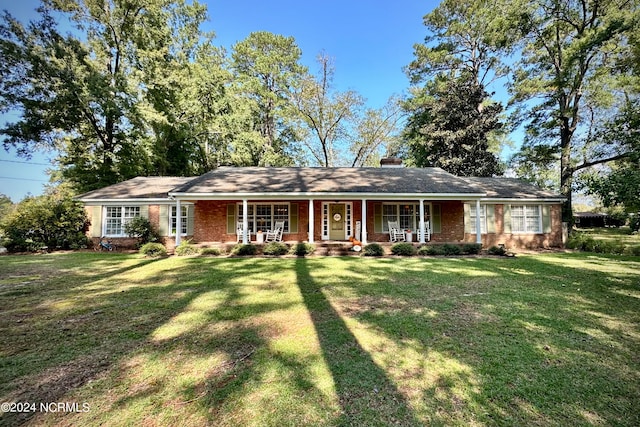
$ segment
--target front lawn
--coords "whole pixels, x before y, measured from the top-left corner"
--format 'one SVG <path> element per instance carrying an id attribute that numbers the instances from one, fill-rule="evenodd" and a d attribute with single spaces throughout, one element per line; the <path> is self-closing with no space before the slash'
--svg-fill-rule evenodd
<path id="1" fill-rule="evenodd" d="M 577 253 L 532 255 L 505 258 L 387 258 L 328 257 L 268 259 L 175 257 L 152 260 L 119 253 L 77 253 L 30 256 L 5 256 L 0 259 L 0 402 L 77 403 L 77 411 L 0 414 L 0 425 L 118 425 L 255 426 L 350 425 L 559 425 L 640 426 L 640 259 Z"/>

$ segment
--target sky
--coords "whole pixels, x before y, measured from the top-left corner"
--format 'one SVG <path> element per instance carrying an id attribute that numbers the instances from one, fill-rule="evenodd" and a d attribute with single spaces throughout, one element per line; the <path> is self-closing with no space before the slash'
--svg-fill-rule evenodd
<path id="1" fill-rule="evenodd" d="M 316 56 L 323 51 L 334 59 L 335 71 L 334 83 L 338 90 L 355 90 L 367 99 L 367 107 L 380 108 L 393 94 L 402 95 L 409 87 L 409 81 L 402 69 L 413 60 L 413 45 L 422 42 L 427 33 L 422 21 L 423 16 L 437 6 L 438 1 L 400 0 L 396 2 L 376 0 L 326 0 L 322 2 L 311 2 L 296 0 L 206 0 L 210 19 L 202 28 L 206 31 L 215 31 L 216 37 L 215 44 L 230 49 L 233 44 L 244 39 L 253 31 L 266 31 L 287 36 L 293 36 L 302 51 L 302 62 L 313 73 L 317 72 Z M 15 203 L 29 194 L 36 195 L 41 194 L 48 179 L 46 172 L 53 153 L 36 153 L 31 160 L 17 157 L 14 151 L 7 152 L 0 148 L 0 193 L 7 194 Z M 5 9 L 24 22 L 36 17 L 35 9 L 39 0 L 0 0 L 0 9 Z M 0 122 L 11 121 L 11 116 L 0 117 Z"/>

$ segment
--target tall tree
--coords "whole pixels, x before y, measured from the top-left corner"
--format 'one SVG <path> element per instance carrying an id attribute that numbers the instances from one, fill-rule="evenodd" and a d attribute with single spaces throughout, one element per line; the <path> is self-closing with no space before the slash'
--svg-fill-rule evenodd
<path id="1" fill-rule="evenodd" d="M 489 139 L 487 135 L 501 127 L 500 118 L 502 107 L 495 103 L 483 104 L 487 97 L 487 92 L 472 79 L 461 78 L 456 80 L 435 81 L 427 87 L 427 91 L 419 98 L 414 98 L 411 102 L 419 103 L 408 120 L 405 135 L 409 143 L 408 158 L 409 162 L 421 167 L 427 166 L 440 167 L 449 172 L 461 176 L 492 176 L 502 173 L 502 167 L 496 155 L 489 150 Z"/>
<path id="2" fill-rule="evenodd" d="M 516 39 L 521 59 L 514 64 L 513 80 L 510 88 L 515 102 L 521 106 L 521 120 L 525 121 L 527 132 L 524 148 L 542 145 L 551 146 L 560 162 L 560 190 L 566 200 L 563 206 L 563 221 L 572 222 L 571 200 L 574 174 L 582 169 L 626 156 L 618 144 L 608 144 L 598 137 L 598 129 L 615 110 L 624 89 L 625 79 L 616 78 L 627 74 L 615 68 L 619 60 L 628 55 L 632 46 L 629 42 L 629 31 L 640 24 L 638 20 L 639 9 L 637 0 L 539 0 L 533 1 L 502 2 L 506 15 L 522 33 Z"/>
<path id="3" fill-rule="evenodd" d="M 301 52 L 293 37 L 287 37 L 266 32 L 253 32 L 246 39 L 235 44 L 232 49 L 232 67 L 238 78 L 240 92 L 253 102 L 254 118 L 254 129 L 259 132 L 262 138 L 261 144 L 253 148 L 251 155 L 251 165 L 283 165 L 292 164 L 295 160 L 297 148 L 294 143 L 300 139 L 293 124 L 296 115 L 292 100 L 292 93 L 300 83 L 307 69 L 299 63 Z"/>
<path id="4" fill-rule="evenodd" d="M 0 69 L 0 107 L 2 111 L 17 111 L 20 119 L 0 129 L 5 147 L 15 147 L 24 155 L 44 146 L 58 150 L 61 154 L 59 160 L 63 176 L 76 184 L 79 191 L 96 188 L 153 171 L 153 141 L 145 137 L 149 128 L 150 116 L 166 116 L 168 109 L 154 101 L 166 96 L 171 100 L 170 82 L 160 82 L 160 74 L 149 71 L 164 69 L 185 45 L 176 41 L 188 33 L 197 35 L 199 23 L 204 19 L 203 8 L 196 2 L 186 6 L 184 1 L 173 2 L 166 0 L 139 0 L 108 2 L 97 0 L 47 0 L 40 9 L 41 19 L 24 26 L 8 14 L 4 15 L 0 24 L 0 55 L 3 59 Z M 75 33 L 61 35 L 51 13 L 66 15 L 75 27 Z"/>
<path id="5" fill-rule="evenodd" d="M 339 92 L 334 90 L 332 83 L 335 71 L 333 61 L 328 55 L 322 53 L 316 58 L 320 68 L 318 77 L 309 76 L 303 80 L 300 90 L 296 93 L 295 102 L 303 121 L 310 133 L 309 137 L 304 139 L 304 143 L 317 163 L 325 167 L 332 167 L 338 164 L 339 148 L 337 144 L 341 141 L 345 146 L 348 135 L 347 125 L 357 117 L 358 110 L 364 103 L 364 98 L 354 91 Z"/>

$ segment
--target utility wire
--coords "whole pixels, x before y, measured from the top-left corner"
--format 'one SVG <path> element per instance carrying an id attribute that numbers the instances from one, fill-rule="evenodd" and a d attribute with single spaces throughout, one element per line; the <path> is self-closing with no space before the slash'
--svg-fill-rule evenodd
<path id="1" fill-rule="evenodd" d="M 0 159 L 0 163 L 1 162 L 18 163 L 23 164 L 37 165 L 48 166 L 53 166 L 49 163 L 43 163 L 26 161 L 8 160 Z"/>
<path id="2" fill-rule="evenodd" d="M 4 176 L 0 176 L 0 179 L 18 180 L 25 181 L 45 182 L 50 182 L 46 180 L 33 179 L 25 178 L 8 177 Z"/>

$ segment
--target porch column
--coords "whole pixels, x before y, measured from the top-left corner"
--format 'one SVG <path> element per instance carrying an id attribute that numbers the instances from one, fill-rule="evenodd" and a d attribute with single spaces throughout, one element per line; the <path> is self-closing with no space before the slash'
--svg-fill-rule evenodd
<path id="1" fill-rule="evenodd" d="M 314 243 L 314 221 L 315 223 L 314 216 L 314 200 L 309 198 L 308 219 L 309 223 L 308 228 L 309 229 L 308 234 L 308 242 L 310 243 Z"/>
<path id="2" fill-rule="evenodd" d="M 247 198 L 242 200 L 243 204 L 243 230 L 242 243 L 244 244 L 248 244 L 249 242 L 248 237 L 249 233 L 248 226 L 248 202 Z"/>
<path id="3" fill-rule="evenodd" d="M 361 217 L 361 237 L 360 235 L 362 246 L 368 245 L 367 244 L 367 200 L 363 198 L 362 202 Z"/>
<path id="4" fill-rule="evenodd" d="M 425 222 L 424 215 L 424 199 L 420 199 L 419 202 L 419 217 L 420 215 L 419 224 L 419 243 L 426 243 L 425 236 L 425 227 L 424 220 Z"/>
<path id="5" fill-rule="evenodd" d="M 175 246 L 176 246 L 180 245 L 181 241 L 181 220 L 182 222 L 181 213 L 181 204 L 180 199 L 176 199 L 176 227 L 175 242 Z"/>
<path id="6" fill-rule="evenodd" d="M 480 244 L 482 243 L 481 234 L 481 227 L 480 206 L 480 199 L 476 200 L 476 243 Z"/>

